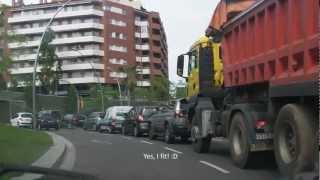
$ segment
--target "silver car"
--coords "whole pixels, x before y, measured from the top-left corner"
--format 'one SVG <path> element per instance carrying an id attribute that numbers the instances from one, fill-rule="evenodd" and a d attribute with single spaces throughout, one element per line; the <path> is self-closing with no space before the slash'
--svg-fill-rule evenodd
<path id="1" fill-rule="evenodd" d="M 11 120 L 10 119 L 11 126 L 18 127 L 32 127 L 32 113 L 22 112 L 14 114 Z"/>

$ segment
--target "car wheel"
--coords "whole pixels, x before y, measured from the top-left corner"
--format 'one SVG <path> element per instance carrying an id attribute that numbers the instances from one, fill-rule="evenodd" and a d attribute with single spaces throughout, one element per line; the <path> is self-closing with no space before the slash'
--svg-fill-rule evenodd
<path id="1" fill-rule="evenodd" d="M 319 126 L 318 121 L 310 110 L 296 104 L 290 104 L 285 106 L 280 110 L 275 127 L 275 134 L 274 139 L 275 143 L 275 153 L 276 161 L 280 171 L 284 175 L 288 175 L 290 176 L 292 172 L 297 173 L 308 171 L 312 171 L 315 167 L 316 161 L 319 157 L 317 145 L 316 133 Z"/>
<path id="2" fill-rule="evenodd" d="M 166 126 L 164 139 L 167 144 L 173 144 L 175 141 L 175 137 L 170 130 L 170 129 L 171 128 L 167 127 Z"/>
<path id="3" fill-rule="evenodd" d="M 134 130 L 134 135 L 135 137 L 139 137 L 140 135 L 137 125 L 136 127 L 135 125 Z"/>
<path id="4" fill-rule="evenodd" d="M 230 150 L 232 159 L 235 165 L 241 168 L 246 168 L 249 164 L 249 162 L 252 162 L 252 157 L 253 155 L 251 151 L 250 153 L 250 148 L 248 136 L 248 131 L 244 122 L 244 118 L 242 114 L 238 113 L 234 115 L 231 125 L 229 138 L 230 140 Z"/>

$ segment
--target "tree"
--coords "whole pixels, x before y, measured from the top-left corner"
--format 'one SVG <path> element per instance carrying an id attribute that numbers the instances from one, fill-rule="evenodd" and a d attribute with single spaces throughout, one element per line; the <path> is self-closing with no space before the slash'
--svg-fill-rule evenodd
<path id="1" fill-rule="evenodd" d="M 152 78 L 151 83 L 151 90 L 152 98 L 156 100 L 169 100 L 169 93 L 170 89 L 169 88 L 171 83 L 168 79 L 167 77 L 163 76 L 156 76 Z"/>
<path id="2" fill-rule="evenodd" d="M 5 5 L 0 5 L 0 89 L 6 89 L 7 85 L 6 84 L 6 79 L 7 73 L 12 61 L 11 57 L 6 53 L 6 44 L 10 43 L 11 42 L 23 42 L 25 39 L 25 37 L 21 35 L 17 35 L 13 33 L 15 32 L 8 33 L 6 23 L 7 19 L 6 18 L 6 14 L 8 11 L 10 7 L 9 7 Z"/>
<path id="3" fill-rule="evenodd" d="M 131 101 L 132 97 L 132 93 L 134 96 L 134 93 L 133 93 L 137 85 L 136 72 L 137 74 L 136 66 L 124 66 L 126 67 L 121 67 L 119 70 L 127 75 L 123 82 L 125 84 L 127 92 L 127 96 L 129 100 L 130 101 Z M 130 102 L 128 103 L 130 104 Z"/>
<path id="4" fill-rule="evenodd" d="M 41 66 L 41 70 L 39 74 L 39 79 L 41 83 L 42 87 L 42 92 L 46 94 L 53 94 L 56 89 L 56 87 L 58 83 L 61 71 L 61 63 L 55 53 L 55 48 L 54 46 L 50 44 L 54 38 L 54 34 L 52 30 L 49 29 L 44 38 L 42 42 L 41 48 L 40 50 L 39 65 Z M 56 69 L 53 68 L 56 66 Z"/>
<path id="5" fill-rule="evenodd" d="M 66 108 L 65 108 L 67 113 L 73 113 L 77 112 L 78 104 L 78 96 L 76 87 L 74 85 L 70 85 L 68 88 L 68 94 L 66 100 Z"/>

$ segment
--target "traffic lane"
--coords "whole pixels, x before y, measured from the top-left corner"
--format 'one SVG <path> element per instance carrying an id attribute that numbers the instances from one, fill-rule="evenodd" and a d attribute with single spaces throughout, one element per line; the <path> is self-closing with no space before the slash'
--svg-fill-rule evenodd
<path id="1" fill-rule="evenodd" d="M 75 168 L 76 171 L 85 172 L 97 175 L 102 179 L 183 179 L 210 179 L 215 178 L 224 180 L 231 179 L 277 179 L 277 176 L 272 176 L 270 172 L 254 172 L 241 170 L 234 167 L 230 162 L 229 157 L 224 157 L 220 155 L 204 154 L 199 154 L 193 153 L 190 145 L 178 144 L 169 146 L 161 141 L 150 141 L 145 138 L 136 138 L 118 135 L 101 134 L 93 132 L 86 132 L 79 130 L 72 131 L 61 131 L 61 134 L 73 142 L 77 150 L 77 158 Z M 166 158 L 167 153 L 171 154 L 178 154 L 179 159 Z M 154 157 L 159 156 L 156 160 L 150 159 L 149 154 Z"/>
<path id="2" fill-rule="evenodd" d="M 235 166 L 232 161 L 230 156 L 229 149 L 229 143 L 222 139 L 214 139 L 211 143 L 210 149 L 209 153 L 201 154 L 197 153 L 193 151 L 191 143 L 182 143 L 178 141 L 174 144 L 168 145 L 173 149 L 183 152 L 187 157 L 197 159 L 200 161 L 204 161 L 203 165 L 207 165 L 204 163 L 209 163 L 208 168 L 211 165 L 217 166 L 218 168 L 222 168 L 231 172 L 228 175 L 230 179 L 251 179 L 268 180 L 272 179 L 273 180 L 280 180 L 284 179 L 279 173 L 276 166 L 273 153 L 261 153 L 259 157 L 260 158 L 256 158 L 254 163 L 247 169 L 241 169 Z M 155 141 L 150 141 L 157 143 L 162 146 L 169 146 L 163 142 L 161 138 L 160 138 Z"/>
<path id="3" fill-rule="evenodd" d="M 73 142 L 77 150 L 77 158 L 74 169 L 76 171 L 90 173 L 96 175 L 102 179 L 122 179 L 126 180 L 145 179 L 162 179 L 199 179 L 212 179 L 212 177 L 220 177 L 219 172 L 213 172 L 205 168 L 195 161 L 187 157 L 178 155 L 178 159 L 171 158 L 167 159 L 167 153 L 170 157 L 174 154 L 155 143 L 152 143 L 147 140 L 138 139 L 119 135 L 107 135 L 96 133 L 88 133 L 77 130 L 72 132 L 62 131 L 59 133 Z M 159 156 L 155 160 L 145 157 L 147 155 Z M 110 142 L 108 143 L 101 143 L 103 142 Z"/>

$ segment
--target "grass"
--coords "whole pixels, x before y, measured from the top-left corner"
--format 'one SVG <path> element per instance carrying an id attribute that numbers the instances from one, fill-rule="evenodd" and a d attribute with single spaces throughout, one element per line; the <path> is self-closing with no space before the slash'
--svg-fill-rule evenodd
<path id="1" fill-rule="evenodd" d="M 38 132 L 31 130 L 11 127 L 4 125 L 0 124 L 0 163 L 16 164 L 23 165 L 28 165 L 32 163 L 43 155 L 49 148 L 53 143 L 51 137 L 47 134 L 43 132 Z"/>

